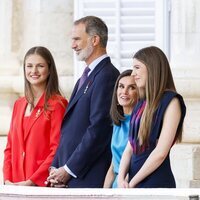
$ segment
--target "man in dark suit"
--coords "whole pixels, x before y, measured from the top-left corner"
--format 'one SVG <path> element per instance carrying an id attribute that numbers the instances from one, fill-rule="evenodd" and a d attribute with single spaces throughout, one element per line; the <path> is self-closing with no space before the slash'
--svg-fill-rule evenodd
<path id="1" fill-rule="evenodd" d="M 75 86 L 64 117 L 62 125 L 60 143 L 53 161 L 49 176 L 47 180 L 52 187 L 59 187 L 66 186 L 72 188 L 94 188 L 103 187 L 104 179 L 111 161 L 110 145 L 112 133 L 112 122 L 109 113 L 114 85 L 119 73 L 119 71 L 114 67 L 106 53 L 106 48 L 108 37 L 108 30 L 106 25 L 100 18 L 93 16 L 87 16 L 74 22 L 74 25 L 72 31 L 72 48 L 76 53 L 78 60 L 85 61 L 88 70 L 86 75 L 86 79 L 82 85 L 82 78 L 78 80 Z"/>

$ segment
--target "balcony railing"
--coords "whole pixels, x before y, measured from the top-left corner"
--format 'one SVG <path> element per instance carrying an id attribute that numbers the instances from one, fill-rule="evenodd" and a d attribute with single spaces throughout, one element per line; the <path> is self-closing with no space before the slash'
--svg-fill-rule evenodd
<path id="1" fill-rule="evenodd" d="M 54 199 L 59 200 L 63 199 L 72 200 L 163 200 L 199 200 L 200 189 L 185 189 L 187 188 L 179 189 L 76 189 L 54 188 L 35 187 L 13 186 L 6 186 L 2 185 L 0 188 L 0 200 L 25 200 L 29 199 L 34 200 L 39 199 L 45 200 Z"/>

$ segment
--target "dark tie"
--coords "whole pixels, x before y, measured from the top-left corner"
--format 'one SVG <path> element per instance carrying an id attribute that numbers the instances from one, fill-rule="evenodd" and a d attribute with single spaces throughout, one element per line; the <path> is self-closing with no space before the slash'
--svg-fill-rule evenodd
<path id="1" fill-rule="evenodd" d="M 89 74 L 90 68 L 88 67 L 86 67 L 80 79 L 77 91 L 79 90 L 87 78 L 88 76 L 88 72 Z"/>

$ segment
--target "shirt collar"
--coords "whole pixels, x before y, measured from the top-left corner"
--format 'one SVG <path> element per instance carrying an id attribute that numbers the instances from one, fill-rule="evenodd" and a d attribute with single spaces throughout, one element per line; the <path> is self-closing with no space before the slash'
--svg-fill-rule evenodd
<path id="1" fill-rule="evenodd" d="M 89 76 L 90 74 L 95 68 L 104 58 L 109 57 L 107 56 L 109 55 L 105 54 L 101 56 L 96 59 L 91 63 L 90 64 L 88 67 L 90 68 L 90 70 L 88 74 Z"/>

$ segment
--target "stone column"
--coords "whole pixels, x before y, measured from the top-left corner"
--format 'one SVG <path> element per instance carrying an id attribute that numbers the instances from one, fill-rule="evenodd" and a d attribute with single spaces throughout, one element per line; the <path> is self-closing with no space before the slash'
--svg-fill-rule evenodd
<path id="1" fill-rule="evenodd" d="M 0 30 L 1 28 L 0 35 L 0 123 L 1 121 L 0 130 L 0 158 L 1 156 L 0 168 L 2 169 L 2 165 L 3 151 L 5 147 L 6 139 L 5 135 L 6 135 L 9 129 L 12 110 L 13 105 L 14 101 L 19 97 L 15 92 L 14 94 L 13 85 L 14 76 L 15 78 L 18 73 L 19 65 L 17 58 L 17 54 L 13 48 L 13 36 L 12 34 L 14 29 L 13 22 L 13 18 L 15 11 L 13 7 L 15 1 L 9 0 L 0 0 Z M 0 184 L 2 181 L 2 171 L 0 169 Z"/>
<path id="2" fill-rule="evenodd" d="M 24 27 L 22 44 L 21 49 L 21 59 L 28 49 L 34 46 L 39 45 L 47 47 L 52 53 L 54 57 L 58 71 L 61 88 L 68 97 L 70 96 L 71 90 L 73 86 L 73 78 L 72 80 L 73 72 L 73 68 L 72 51 L 70 47 L 70 31 L 72 26 L 73 20 L 73 1 L 69 0 L 50 0 L 46 1 L 40 0 L 31 0 L 27 1 L 24 1 L 23 8 L 23 14 L 24 12 L 23 21 L 23 27 Z"/>
<path id="3" fill-rule="evenodd" d="M 12 35 L 12 28 L 13 8 L 13 4 L 12 0 L 1 0 L 0 3 L 0 25 L 1 29 L 0 34 L 0 45 L 1 49 L 0 54 L 0 73 L 1 77 L 3 74 L 16 74 L 17 70 L 15 67 L 17 62 L 16 55 L 14 51 L 13 52 L 12 44 L 13 40 Z"/>
<path id="4" fill-rule="evenodd" d="M 187 112 L 185 122 L 183 138 L 183 142 L 179 145 L 175 145 L 171 154 L 172 160 L 172 164 L 177 182 L 177 187 L 200 187 L 200 122 L 199 118 L 200 114 L 200 43 L 200 15 L 199 11 L 200 7 L 200 1 L 192 0 L 173 0 L 172 2 L 171 31 L 171 64 L 174 77 L 178 92 L 182 94 L 185 100 L 187 108 Z"/>
<path id="5" fill-rule="evenodd" d="M 14 12 L 13 5 L 13 1 L 11 0 L 1 0 L 0 3 L 0 25 L 1 29 L 0 34 L 0 68 L 0 111 L 0 119 L 1 123 L 0 130 L 0 135 L 4 134 L 8 131 L 10 120 L 10 116 L 12 111 L 13 101 L 18 97 L 17 95 L 13 93 L 13 79 L 10 77 L 18 74 L 19 65 L 16 52 L 13 49 L 13 39 L 12 30 L 14 29 L 13 24 L 13 15 L 15 11 Z"/>
<path id="6" fill-rule="evenodd" d="M 1 125 L 0 126 L 0 168 L 2 169 L 3 153 L 3 149 L 5 148 L 6 138 L 9 128 L 12 111 L 14 102 L 19 96 L 23 95 L 23 71 L 22 64 L 25 52 L 32 47 L 38 45 L 47 47 L 53 54 L 56 64 L 59 76 L 60 85 L 64 95 L 69 99 L 73 85 L 73 60 L 72 51 L 70 47 L 70 32 L 73 21 L 73 0 L 47 0 L 49 1 L 41 0 L 0 0 L 0 48 L 0 118 Z M 0 185 L 2 182 L 2 170 L 0 171 Z"/>

